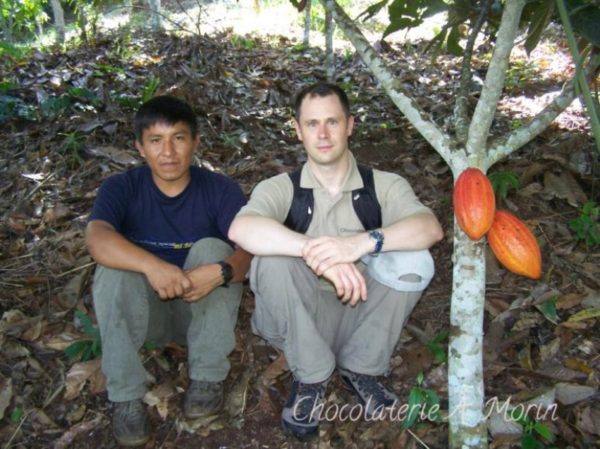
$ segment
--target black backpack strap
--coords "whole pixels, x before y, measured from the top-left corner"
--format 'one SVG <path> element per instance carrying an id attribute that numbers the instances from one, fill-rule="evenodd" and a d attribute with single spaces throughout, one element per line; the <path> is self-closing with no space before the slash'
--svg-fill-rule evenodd
<path id="1" fill-rule="evenodd" d="M 293 196 L 292 203 L 284 224 L 288 228 L 292 230 L 303 234 L 306 233 L 311 222 L 314 208 L 314 198 L 312 189 L 308 189 L 300 187 L 302 166 L 300 168 L 288 174 L 293 184 Z"/>
<path id="2" fill-rule="evenodd" d="M 363 181 L 363 188 L 352 191 L 352 200 L 354 209 L 365 230 L 372 230 L 382 227 L 382 222 L 381 207 L 376 195 L 373 172 L 372 168 L 366 167 L 359 164 L 358 169 Z"/>

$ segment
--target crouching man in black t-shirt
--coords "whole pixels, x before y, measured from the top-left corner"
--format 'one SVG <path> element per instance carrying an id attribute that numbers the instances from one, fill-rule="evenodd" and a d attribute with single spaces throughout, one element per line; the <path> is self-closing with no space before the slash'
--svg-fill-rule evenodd
<path id="1" fill-rule="evenodd" d="M 136 147 L 147 164 L 107 178 L 100 187 L 87 228 L 86 240 L 89 251 L 98 264 L 93 285 L 94 304 L 100 329 L 103 350 L 102 369 L 106 376 L 109 400 L 114 402 L 113 430 L 118 443 L 128 446 L 142 445 L 149 439 L 149 422 L 142 398 L 146 391 L 147 374 L 137 352 L 146 340 L 160 344 L 171 341 L 187 344 L 190 384 L 184 399 L 184 416 L 195 418 L 218 411 L 223 405 L 223 382 L 230 368 L 227 357 L 235 345 L 234 329 L 242 290 L 241 282 L 247 272 L 251 256 L 240 248 L 234 249 L 227 237 L 230 223 L 246 201 L 240 187 L 226 176 L 191 165 L 193 153 L 200 143 L 195 115 L 189 105 L 173 97 L 163 96 L 150 100 L 141 107 L 135 117 Z"/>

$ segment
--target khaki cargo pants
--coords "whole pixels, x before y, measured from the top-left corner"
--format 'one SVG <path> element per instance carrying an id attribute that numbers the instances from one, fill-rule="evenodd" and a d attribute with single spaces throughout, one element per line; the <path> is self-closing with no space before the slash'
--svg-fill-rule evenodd
<path id="1" fill-rule="evenodd" d="M 399 292 L 384 286 L 363 273 L 367 282 L 368 300 L 353 307 L 343 304 L 337 297 L 332 288 L 324 288 L 323 284 L 301 258 L 278 256 L 267 256 L 253 258 L 250 274 L 250 284 L 257 300 L 252 320 L 253 331 L 284 352 L 291 371 L 298 380 L 305 383 L 321 382 L 331 375 L 336 366 L 362 374 L 381 375 L 389 372 L 389 361 L 408 316 L 421 296 L 422 292 Z M 409 282 L 411 274 L 403 279 Z"/>
<path id="2" fill-rule="evenodd" d="M 227 357 L 235 345 L 234 331 L 243 286 L 239 283 L 216 289 L 200 301 L 189 304 L 180 299 L 161 301 L 143 274 L 97 266 L 93 287 L 93 299 L 100 330 L 102 345 L 102 370 L 107 379 L 108 396 L 111 401 L 120 402 L 144 397 L 146 390 L 147 373 L 137 352 L 146 340 L 161 345 L 171 340 L 188 346 L 189 377 L 195 380 L 220 381 L 226 377 L 230 367 Z M 223 260 L 234 251 L 227 243 L 215 238 L 206 238 L 195 243 L 189 251 L 184 267 L 186 269 Z"/>

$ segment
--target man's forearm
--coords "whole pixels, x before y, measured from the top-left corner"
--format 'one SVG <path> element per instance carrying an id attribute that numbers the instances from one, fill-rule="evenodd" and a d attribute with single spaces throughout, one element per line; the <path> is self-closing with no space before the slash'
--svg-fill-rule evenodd
<path id="1" fill-rule="evenodd" d="M 241 216 L 235 218 L 230 227 L 229 234 L 229 238 L 250 253 L 261 256 L 280 255 L 284 256 L 301 257 L 302 255 L 301 249 L 310 238 L 304 235 L 290 230 L 280 223 L 272 219 L 258 216 Z"/>
<path id="2" fill-rule="evenodd" d="M 96 262 L 110 268 L 146 273 L 150 265 L 157 262 L 156 256 L 131 242 L 119 233 L 100 224 L 91 222 L 86 231 L 86 241 L 89 252 Z"/>
<path id="3" fill-rule="evenodd" d="M 438 221 L 434 215 L 427 213 L 420 213 L 408 217 L 382 229 L 382 231 L 385 237 L 382 251 L 405 251 L 427 249 L 444 237 L 443 231 Z"/>

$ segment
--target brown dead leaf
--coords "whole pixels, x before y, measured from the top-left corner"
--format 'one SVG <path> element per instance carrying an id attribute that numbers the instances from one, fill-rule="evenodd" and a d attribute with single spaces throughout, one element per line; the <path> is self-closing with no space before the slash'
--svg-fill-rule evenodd
<path id="1" fill-rule="evenodd" d="M 77 341 L 86 337 L 84 335 L 74 332 L 66 331 L 56 335 L 48 336 L 42 340 L 42 344 L 44 347 L 58 351 L 63 351 L 72 344 Z"/>
<path id="2" fill-rule="evenodd" d="M 588 378 L 586 375 L 578 371 L 572 370 L 562 366 L 555 363 L 549 363 L 548 365 L 540 368 L 536 371 L 537 373 L 548 377 L 557 380 L 567 382 L 578 380 L 582 381 Z"/>
<path id="3" fill-rule="evenodd" d="M 87 381 L 89 381 L 90 391 L 95 394 L 105 390 L 105 386 L 106 380 L 101 371 L 101 360 L 99 357 L 98 359 L 82 362 L 75 363 L 68 372 L 66 376 L 66 386 L 65 393 L 63 397 L 66 400 L 71 400 L 78 396 L 83 389 Z"/>
<path id="4" fill-rule="evenodd" d="M 548 361 L 554 358 L 558 353 L 560 349 L 560 338 L 556 338 L 552 340 L 552 341 L 545 345 L 541 345 L 539 349 L 540 353 L 540 358 L 542 362 Z"/>
<path id="5" fill-rule="evenodd" d="M 84 422 L 76 425 L 72 427 L 63 434 L 54 444 L 53 449 L 65 449 L 71 446 L 75 438 L 79 435 L 84 434 L 88 434 L 98 426 L 102 422 L 103 416 L 98 414 L 93 420 Z"/>
<path id="6" fill-rule="evenodd" d="M 43 331 L 47 324 L 47 320 L 37 320 L 34 324 L 22 333 L 20 338 L 27 341 L 34 341 L 38 339 L 41 335 Z"/>
<path id="7" fill-rule="evenodd" d="M 584 360 L 576 358 L 568 358 L 564 360 L 564 364 L 567 368 L 575 370 L 580 371 L 588 375 L 592 374 L 595 371 L 590 367 L 587 364 Z"/>
<path id="8" fill-rule="evenodd" d="M 556 308 L 559 309 L 565 310 L 580 304 L 585 297 L 586 296 L 581 294 L 575 293 L 570 293 L 572 294 L 567 294 L 559 298 L 556 303 Z"/>
<path id="9" fill-rule="evenodd" d="M 577 427 L 582 430 L 588 433 L 596 435 L 600 435 L 600 409 L 590 407 L 586 407 L 578 414 L 577 419 Z"/>
<path id="10" fill-rule="evenodd" d="M 0 422 L 3 418 L 5 412 L 9 405 L 10 405 L 13 393 L 12 379 L 0 379 Z"/>
<path id="11" fill-rule="evenodd" d="M 8 311 L 4 312 L 0 321 L 0 334 L 9 335 L 15 337 L 20 337 L 23 333 L 36 325 L 42 319 L 41 315 L 33 317 L 29 317 L 19 310 L 13 309 Z"/>
<path id="12" fill-rule="evenodd" d="M 587 202 L 587 197 L 573 176 L 567 171 L 562 171 L 558 176 L 548 170 L 544 176 L 544 193 L 552 197 L 556 197 L 561 199 L 565 199 L 571 206 L 578 207 L 586 202 Z"/>
<path id="13" fill-rule="evenodd" d="M 278 356 L 264 371 L 261 376 L 261 380 L 264 386 L 268 386 L 272 384 L 277 378 L 289 370 L 285 356 L 282 351 Z"/>
<path id="14" fill-rule="evenodd" d="M 43 221 L 46 223 L 52 224 L 60 221 L 66 218 L 72 214 L 71 210 L 66 206 L 60 203 L 55 206 L 46 210 L 43 217 Z"/>
<path id="15" fill-rule="evenodd" d="M 178 393 L 170 381 L 168 381 L 155 387 L 151 390 L 147 392 L 143 399 L 145 403 L 152 407 L 155 407 L 160 417 L 164 420 L 167 418 L 169 409 L 169 400 Z"/>
<path id="16" fill-rule="evenodd" d="M 62 291 L 57 297 L 58 304 L 65 309 L 69 310 L 76 306 L 78 301 L 81 296 L 85 282 L 88 278 L 92 268 L 92 265 L 76 273 L 64 287 Z"/>
<path id="17" fill-rule="evenodd" d="M 246 369 L 242 374 L 240 378 L 232 388 L 227 395 L 225 407 L 230 417 L 241 416 L 246 408 L 247 398 L 250 380 L 252 376 L 252 373 L 250 369 Z"/>
<path id="18" fill-rule="evenodd" d="M 86 148 L 86 152 L 94 156 L 105 157 L 119 164 L 124 165 L 134 165 L 138 163 L 138 160 L 133 156 L 127 152 L 121 149 L 119 149 L 113 146 L 98 146 L 94 147 Z"/>
<path id="19" fill-rule="evenodd" d="M 31 412 L 28 420 L 32 425 L 36 433 L 47 432 L 51 429 L 58 429 L 59 427 L 43 410 L 39 408 L 34 408 Z"/>
<path id="20" fill-rule="evenodd" d="M 85 404 L 81 404 L 77 406 L 71 411 L 66 415 L 66 420 L 70 423 L 68 424 L 72 425 L 82 420 L 87 410 L 87 408 Z"/>
<path id="21" fill-rule="evenodd" d="M 584 400 L 589 398 L 597 393 L 597 389 L 590 386 L 560 382 L 556 384 L 556 399 L 564 405 L 570 405 Z"/>

